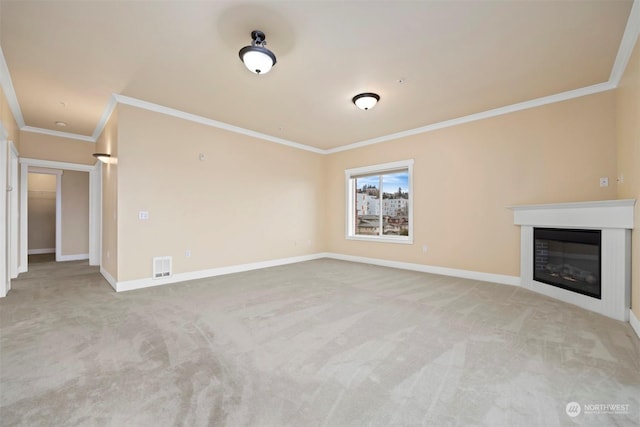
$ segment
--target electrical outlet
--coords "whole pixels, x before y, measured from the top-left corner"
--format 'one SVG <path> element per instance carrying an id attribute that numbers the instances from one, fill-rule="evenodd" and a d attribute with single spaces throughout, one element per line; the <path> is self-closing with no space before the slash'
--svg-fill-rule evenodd
<path id="1" fill-rule="evenodd" d="M 608 177 L 601 177 L 600 180 L 600 187 L 608 187 Z"/>
<path id="2" fill-rule="evenodd" d="M 149 212 L 147 211 L 139 211 L 139 220 L 148 220 L 149 218 Z"/>
<path id="3" fill-rule="evenodd" d="M 190 258 L 191 256 L 191 250 L 189 249 L 188 248 L 185 252 L 185 256 L 186 258 Z"/>

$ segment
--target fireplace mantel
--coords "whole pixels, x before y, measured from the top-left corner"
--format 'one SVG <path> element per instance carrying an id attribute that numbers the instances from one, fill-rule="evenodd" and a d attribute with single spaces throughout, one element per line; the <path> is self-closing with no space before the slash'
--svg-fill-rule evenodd
<path id="1" fill-rule="evenodd" d="M 614 228 L 633 229 L 633 212 L 635 199 L 626 199 L 622 200 L 613 200 L 567 203 L 510 206 L 514 213 L 514 225 L 533 225 L 541 227 L 586 228 L 600 229 L 605 228 Z"/>
<path id="2" fill-rule="evenodd" d="M 508 207 L 514 211 L 514 224 L 521 226 L 521 285 L 528 289 L 622 321 L 628 321 L 630 300 L 631 231 L 633 224 L 635 199 L 615 200 L 537 205 L 522 205 Z M 601 230 L 602 296 L 600 300 L 533 280 L 533 264 L 534 248 L 533 230 L 536 227 Z"/>

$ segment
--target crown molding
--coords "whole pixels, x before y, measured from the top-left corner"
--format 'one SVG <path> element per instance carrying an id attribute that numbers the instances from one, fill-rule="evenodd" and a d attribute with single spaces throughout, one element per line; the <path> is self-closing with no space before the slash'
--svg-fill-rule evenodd
<path id="1" fill-rule="evenodd" d="M 326 150 L 326 154 L 331 154 L 363 147 L 423 133 L 485 119 L 545 105 L 559 102 L 610 90 L 615 88 L 611 83 L 607 82 L 531 100 L 457 118 L 440 122 L 409 130 L 395 133 Z"/>
<path id="2" fill-rule="evenodd" d="M 640 33 L 640 0 L 634 0 L 627 23 L 615 61 L 610 76 L 609 81 L 614 87 L 618 86 L 623 75 Z"/>
<path id="3" fill-rule="evenodd" d="M 118 94 L 113 94 L 118 103 L 135 107 L 163 114 L 201 124 L 207 126 L 217 128 L 283 145 L 320 154 L 325 154 L 325 150 L 265 134 L 222 122 L 211 119 L 157 104 Z"/>
<path id="4" fill-rule="evenodd" d="M 424 133 L 537 107 L 615 89 L 619 85 L 640 33 L 640 0 L 634 0 L 617 55 L 608 81 L 590 86 L 497 108 L 412 129 L 361 141 L 328 149 L 323 149 L 284 139 L 157 104 L 118 94 L 112 94 L 92 135 L 88 136 L 33 127 L 25 124 L 4 56 L 0 46 L 0 82 L 14 117 L 21 131 L 44 134 L 95 143 L 103 131 L 106 124 L 118 104 L 123 104 L 163 114 L 212 127 L 319 154 L 327 155 L 390 141 L 405 137 Z"/>
<path id="5" fill-rule="evenodd" d="M 92 135 L 93 142 L 96 142 L 102 133 L 105 127 L 113 112 L 117 106 L 118 102 L 115 95 L 113 93 L 109 98 L 109 100 L 100 118 Z"/>
<path id="6" fill-rule="evenodd" d="M 94 142 L 101 133 L 107 121 L 117 104 L 123 104 L 217 128 L 284 145 L 294 148 L 325 155 L 346 151 L 410 136 L 497 116 L 589 95 L 607 91 L 616 88 L 609 82 L 598 84 L 527 101 L 498 108 L 417 128 L 329 149 L 322 149 L 275 137 L 186 112 L 130 97 L 118 94 L 113 94 L 99 124 L 94 132 Z"/>
<path id="7" fill-rule="evenodd" d="M 27 126 L 20 127 L 21 131 L 51 135 L 95 143 L 103 131 L 106 124 L 118 104 L 126 105 L 174 117 L 208 126 L 299 149 L 325 155 L 351 150 L 437 130 L 537 107 L 615 89 L 614 85 L 610 82 L 606 82 L 502 107 L 424 126 L 329 149 L 322 149 L 291 141 L 243 128 L 157 104 L 118 94 L 113 93 L 91 137 L 83 135 Z"/>
<path id="8" fill-rule="evenodd" d="M 76 140 L 87 142 L 95 143 L 96 141 L 93 137 L 72 133 L 58 131 L 47 129 L 29 126 L 24 126 L 20 128 L 20 131 L 34 133 L 42 134 Z"/>
<path id="9" fill-rule="evenodd" d="M 24 120 L 17 98 L 12 82 L 8 67 L 1 46 L 0 47 L 0 85 L 2 88 L 9 106 L 12 112 L 19 129 L 25 126 Z"/>

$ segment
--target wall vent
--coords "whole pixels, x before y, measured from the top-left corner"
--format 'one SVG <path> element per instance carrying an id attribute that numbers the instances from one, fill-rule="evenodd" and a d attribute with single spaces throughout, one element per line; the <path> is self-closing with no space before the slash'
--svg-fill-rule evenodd
<path id="1" fill-rule="evenodd" d="M 166 257 L 153 257 L 153 279 L 158 279 L 170 277 L 172 273 L 172 259 L 171 255 Z"/>

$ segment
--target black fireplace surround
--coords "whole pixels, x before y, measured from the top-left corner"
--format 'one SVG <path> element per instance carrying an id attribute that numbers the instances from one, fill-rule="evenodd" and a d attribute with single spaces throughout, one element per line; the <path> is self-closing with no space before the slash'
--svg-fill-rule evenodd
<path id="1" fill-rule="evenodd" d="M 534 269 L 533 280 L 596 298 L 601 300 L 601 230 L 567 229 L 545 228 L 534 228 Z"/>

